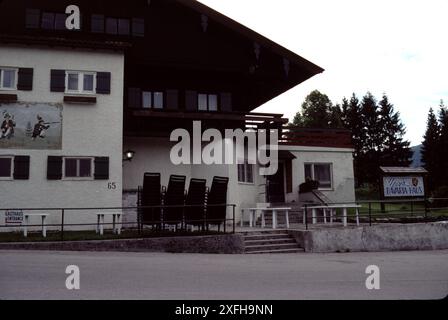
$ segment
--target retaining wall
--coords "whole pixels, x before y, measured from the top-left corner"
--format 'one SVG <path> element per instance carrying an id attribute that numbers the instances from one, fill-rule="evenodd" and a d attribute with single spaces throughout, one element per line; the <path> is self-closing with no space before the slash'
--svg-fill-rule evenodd
<path id="1" fill-rule="evenodd" d="M 8 249 L 13 250 L 50 250 L 73 251 L 111 251 L 134 252 L 162 252 L 185 253 L 211 253 L 232 254 L 244 252 L 244 245 L 242 235 L 236 234 L 229 234 L 228 235 L 206 236 L 184 237 L 148 238 L 140 239 L 106 240 L 78 241 L 50 242 L 12 243 L 0 243 L 0 250 Z"/>
<path id="2" fill-rule="evenodd" d="M 306 231 L 290 231 L 298 243 L 302 245 L 306 252 L 335 252 L 358 251 L 394 251 L 417 250 L 427 250 L 448 249 L 448 222 L 435 222 L 437 223 L 399 224 L 389 224 L 369 226 L 338 228 L 325 228 Z"/>

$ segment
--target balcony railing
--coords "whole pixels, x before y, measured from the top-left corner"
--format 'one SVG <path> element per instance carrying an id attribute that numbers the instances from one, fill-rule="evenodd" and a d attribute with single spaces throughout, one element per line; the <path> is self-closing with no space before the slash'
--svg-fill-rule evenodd
<path id="1" fill-rule="evenodd" d="M 323 147 L 346 148 L 353 148 L 351 133 L 349 130 L 341 129 L 319 129 L 285 126 L 279 140 L 279 144 L 284 145 L 289 145 Z"/>

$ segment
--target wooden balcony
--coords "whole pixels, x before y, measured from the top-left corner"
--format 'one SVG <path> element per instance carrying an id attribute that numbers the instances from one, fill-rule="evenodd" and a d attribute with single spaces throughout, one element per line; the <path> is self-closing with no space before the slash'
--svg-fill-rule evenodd
<path id="1" fill-rule="evenodd" d="M 288 122 L 288 119 L 284 118 L 282 114 L 259 113 L 251 112 L 252 113 L 234 111 L 232 112 L 214 112 L 175 110 L 133 109 L 127 109 L 125 113 L 124 131 L 126 136 L 164 137 L 169 135 L 171 131 L 178 128 L 191 129 L 193 121 L 201 121 L 202 129 L 214 128 L 221 131 L 227 129 L 264 129 L 269 128 L 281 130 L 282 126 Z"/>

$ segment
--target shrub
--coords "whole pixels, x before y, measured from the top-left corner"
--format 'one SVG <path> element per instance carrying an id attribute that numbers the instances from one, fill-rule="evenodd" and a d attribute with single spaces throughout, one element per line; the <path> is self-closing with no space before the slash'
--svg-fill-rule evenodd
<path id="1" fill-rule="evenodd" d="M 299 193 L 303 193 L 312 192 L 313 190 L 317 190 L 319 186 L 319 182 L 315 180 L 307 180 L 307 181 L 299 185 Z"/>

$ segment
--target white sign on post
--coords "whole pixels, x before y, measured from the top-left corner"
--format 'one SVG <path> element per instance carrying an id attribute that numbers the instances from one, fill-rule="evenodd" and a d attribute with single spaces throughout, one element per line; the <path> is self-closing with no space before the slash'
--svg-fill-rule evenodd
<path id="1" fill-rule="evenodd" d="M 22 224 L 23 220 L 23 212 L 20 210 L 9 210 L 5 212 L 5 224 L 7 225 L 11 225 Z"/>
<path id="2" fill-rule="evenodd" d="M 392 177 L 383 177 L 384 197 L 424 197 L 425 194 L 423 177 L 414 177 L 410 176 L 400 177 Z"/>

